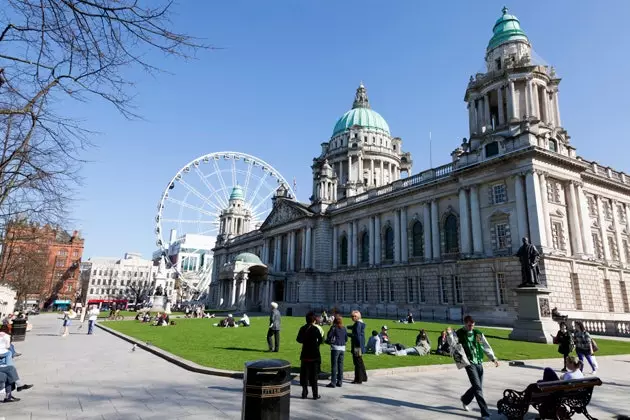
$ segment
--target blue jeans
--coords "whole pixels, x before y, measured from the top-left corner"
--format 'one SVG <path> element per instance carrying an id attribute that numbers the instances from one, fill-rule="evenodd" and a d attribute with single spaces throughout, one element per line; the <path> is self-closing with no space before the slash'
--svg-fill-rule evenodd
<path id="1" fill-rule="evenodd" d="M 583 364 L 583 361 L 585 357 L 594 372 L 596 370 L 596 366 L 592 359 L 592 355 L 590 352 L 586 352 L 580 351 L 579 348 L 576 352 L 580 361 Z M 584 366 L 582 365 L 582 371 Z"/>
<path id="2" fill-rule="evenodd" d="M 475 397 L 480 409 L 482 417 L 489 417 L 488 406 L 483 396 L 483 392 L 482 388 L 483 384 L 483 364 L 471 364 L 465 368 L 465 369 L 469 379 L 471 386 L 461 398 L 461 400 L 465 405 L 469 405 Z"/>
<path id="3" fill-rule="evenodd" d="M 13 357 L 13 353 L 9 350 L 7 350 L 6 353 L 0 354 L 0 364 L 3 364 L 9 366 L 14 366 Z M 4 363 L 1 362 L 1 359 L 4 358 Z"/>
<path id="4" fill-rule="evenodd" d="M 96 321 L 90 320 L 88 322 L 88 332 L 87 334 L 89 335 L 93 334 L 94 326 Z"/>
<path id="5" fill-rule="evenodd" d="M 343 378 L 343 365 L 344 361 L 345 351 L 335 350 L 331 350 L 331 383 L 336 386 L 341 387 Z"/>

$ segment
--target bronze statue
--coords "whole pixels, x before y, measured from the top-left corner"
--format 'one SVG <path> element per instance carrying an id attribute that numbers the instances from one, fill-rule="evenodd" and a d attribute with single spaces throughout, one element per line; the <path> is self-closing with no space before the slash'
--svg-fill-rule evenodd
<path id="1" fill-rule="evenodd" d="M 539 265 L 540 254 L 534 245 L 530 244 L 528 238 L 524 237 L 522 240 L 523 244 L 519 249 L 516 255 L 519 258 L 521 266 L 522 282 L 518 287 L 525 287 L 536 286 L 540 284 L 539 278 L 540 272 Z"/>
<path id="2" fill-rule="evenodd" d="M 161 285 L 158 285 L 156 288 L 155 292 L 155 296 L 162 296 L 163 294 L 163 289 Z"/>

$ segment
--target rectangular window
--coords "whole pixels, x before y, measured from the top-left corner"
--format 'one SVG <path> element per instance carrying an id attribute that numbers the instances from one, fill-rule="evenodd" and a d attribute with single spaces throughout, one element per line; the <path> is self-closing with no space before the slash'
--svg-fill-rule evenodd
<path id="1" fill-rule="evenodd" d="M 68 284 L 67 287 L 67 292 L 72 292 L 72 284 Z"/>
<path id="2" fill-rule="evenodd" d="M 335 300 L 336 302 L 340 302 L 341 300 L 341 282 L 337 281 L 335 283 Z"/>
<path id="3" fill-rule="evenodd" d="M 559 250 L 566 250 L 566 247 L 564 237 L 563 227 L 562 222 L 556 221 L 552 221 L 552 240 L 553 248 Z"/>
<path id="4" fill-rule="evenodd" d="M 612 290 L 610 280 L 608 279 L 604 279 L 604 283 L 605 289 L 608 305 L 608 311 L 610 312 L 614 312 L 614 307 Z"/>
<path id="5" fill-rule="evenodd" d="M 617 208 L 618 214 L 618 218 L 621 224 L 625 225 L 626 223 L 626 214 L 625 209 L 623 205 L 618 205 Z"/>
<path id="6" fill-rule="evenodd" d="M 94 290 L 92 287 L 90 290 L 90 294 L 94 294 Z"/>
<path id="7" fill-rule="evenodd" d="M 593 218 L 597 218 L 597 208 L 596 203 L 594 197 L 591 196 L 587 196 L 587 201 L 589 216 Z"/>
<path id="8" fill-rule="evenodd" d="M 627 239 L 623 239 L 622 242 L 622 247 L 623 245 L 622 253 L 623 251 L 627 262 L 630 263 L 630 249 L 629 244 Z"/>
<path id="9" fill-rule="evenodd" d="M 380 279 L 379 282 L 379 298 L 380 302 L 385 302 L 386 300 L 386 294 L 385 281 L 384 279 Z"/>
<path id="10" fill-rule="evenodd" d="M 583 306 L 582 304 L 580 287 L 579 282 L 579 278 L 578 273 L 571 273 L 570 276 L 573 293 L 575 304 L 577 310 L 583 310 Z"/>
<path id="11" fill-rule="evenodd" d="M 557 142 L 554 140 L 549 140 L 549 150 L 553 152 L 557 152 Z"/>
<path id="12" fill-rule="evenodd" d="M 508 235 L 509 229 L 507 223 L 502 223 L 495 225 L 495 229 L 497 245 L 497 249 L 504 249 L 508 247 Z"/>
<path id="13" fill-rule="evenodd" d="M 390 278 L 388 281 L 389 296 L 389 300 L 390 302 L 394 302 L 395 300 L 395 290 L 394 283 L 393 279 Z"/>
<path id="14" fill-rule="evenodd" d="M 367 280 L 363 280 L 362 282 L 363 300 L 364 302 L 368 302 L 369 300 L 368 289 L 367 284 Z"/>
<path id="15" fill-rule="evenodd" d="M 623 306 L 624 312 L 629 313 L 630 311 L 630 303 L 628 299 L 628 295 L 625 281 L 620 281 L 619 284 L 620 287 Z"/>
<path id="16" fill-rule="evenodd" d="M 344 281 L 342 284 L 342 301 L 346 302 L 347 300 L 347 281 Z"/>
<path id="17" fill-rule="evenodd" d="M 297 282 L 296 285 L 296 303 L 299 303 L 300 301 L 300 282 Z"/>
<path id="18" fill-rule="evenodd" d="M 414 278 L 408 278 L 407 281 L 407 302 L 409 303 L 413 303 L 415 298 Z"/>
<path id="19" fill-rule="evenodd" d="M 353 282 L 354 288 L 354 298 L 356 302 L 359 302 L 360 300 L 359 281 L 358 280 L 354 280 Z"/>
<path id="20" fill-rule="evenodd" d="M 606 199 L 602 199 L 602 203 L 604 215 L 605 219 L 610 220 L 612 220 L 612 212 L 610 200 Z"/>
<path id="21" fill-rule="evenodd" d="M 603 259 L 603 249 L 601 240 L 599 234 L 596 232 L 592 232 L 592 238 L 594 247 L 595 257 L 600 260 Z"/>
<path id="22" fill-rule="evenodd" d="M 425 301 L 425 296 L 424 285 L 422 279 L 423 278 L 418 278 L 418 300 L 420 303 L 424 303 Z"/>
<path id="23" fill-rule="evenodd" d="M 498 305 L 503 305 L 507 304 L 507 288 L 505 278 L 505 273 L 496 273 L 495 280 L 496 278 L 496 285 L 497 301 Z"/>
<path id="24" fill-rule="evenodd" d="M 507 196 L 505 186 L 504 184 L 498 184 L 493 186 L 493 202 L 494 204 L 498 204 L 503 203 L 507 201 Z"/>
<path id="25" fill-rule="evenodd" d="M 454 301 L 457 304 L 462 304 L 463 302 L 463 294 L 461 280 L 459 276 L 452 276 L 452 285 L 453 289 Z"/>
<path id="26" fill-rule="evenodd" d="M 442 304 L 447 304 L 449 303 L 446 285 L 446 281 L 445 277 L 441 276 L 440 279 L 440 299 Z"/>
<path id="27" fill-rule="evenodd" d="M 609 236 L 608 239 L 608 244 L 612 260 L 619 260 L 619 254 L 615 238 L 614 236 Z"/>

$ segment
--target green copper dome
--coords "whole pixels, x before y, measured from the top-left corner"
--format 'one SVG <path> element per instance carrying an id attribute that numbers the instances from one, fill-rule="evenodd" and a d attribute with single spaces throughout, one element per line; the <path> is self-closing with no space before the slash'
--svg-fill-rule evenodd
<path id="1" fill-rule="evenodd" d="M 236 255 L 235 261 L 242 262 L 250 264 L 259 265 L 264 265 L 258 256 L 252 253 L 245 252 L 240 254 Z"/>
<path id="2" fill-rule="evenodd" d="M 496 22 L 493 28 L 493 36 L 489 42 L 487 49 L 488 51 L 497 47 L 502 44 L 509 42 L 516 41 L 529 42 L 528 38 L 522 29 L 521 30 L 520 22 L 516 16 L 508 14 L 508 10 L 505 6 L 502 10 L 503 14 Z"/>
<path id="3" fill-rule="evenodd" d="M 333 132 L 333 136 L 348 130 L 354 126 L 358 126 L 378 131 L 390 135 L 390 130 L 388 125 L 384 118 L 377 112 L 370 109 L 370 107 L 365 87 L 361 84 L 357 90 L 352 109 L 344 114 L 336 123 Z"/>
<path id="4" fill-rule="evenodd" d="M 233 189 L 230 195 L 230 200 L 238 199 L 240 200 L 244 200 L 244 194 L 242 188 L 238 185 L 236 185 Z"/>

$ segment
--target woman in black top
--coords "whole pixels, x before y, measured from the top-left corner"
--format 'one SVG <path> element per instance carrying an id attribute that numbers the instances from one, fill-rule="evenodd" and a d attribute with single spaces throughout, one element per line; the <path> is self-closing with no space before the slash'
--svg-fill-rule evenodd
<path id="1" fill-rule="evenodd" d="M 302 349 L 300 357 L 301 361 L 300 374 L 300 383 L 302 387 L 302 398 L 306 399 L 308 395 L 308 387 L 309 381 L 311 386 L 313 395 L 313 399 L 319 399 L 317 378 L 320 370 L 321 358 L 319 347 L 323 341 L 323 331 L 321 327 L 316 324 L 317 319 L 313 312 L 306 313 L 306 324 L 300 328 L 297 338 L 297 342 L 302 344 Z"/>
<path id="2" fill-rule="evenodd" d="M 562 372 L 566 372 L 566 359 L 573 349 L 573 341 L 571 333 L 568 330 L 567 326 L 565 322 L 560 322 L 560 329 L 557 334 L 554 338 L 554 343 L 558 345 L 558 352 L 563 355 L 564 365 Z"/>

